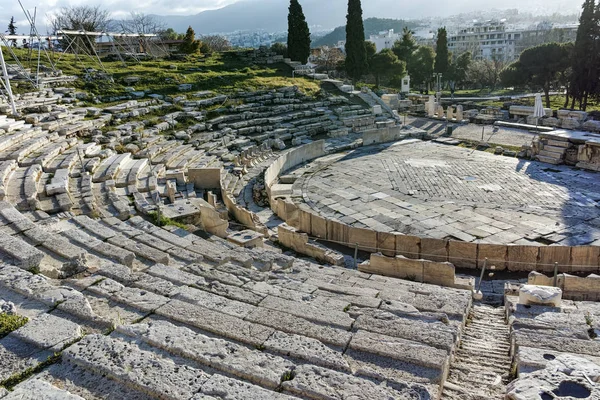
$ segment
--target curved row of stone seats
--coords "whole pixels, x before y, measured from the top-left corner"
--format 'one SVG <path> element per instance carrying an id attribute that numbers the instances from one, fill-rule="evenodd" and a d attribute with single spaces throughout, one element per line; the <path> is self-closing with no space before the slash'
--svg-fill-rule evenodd
<path id="1" fill-rule="evenodd" d="M 178 267 L 159 264 L 143 267 L 137 272 L 119 264 L 105 263 L 94 269 L 96 274 L 64 282 L 77 290 L 56 287 L 42 276 L 36 276 L 8 266 L 0 266 L 0 285 L 6 289 L 2 293 L 15 301 L 18 309 L 28 301 L 49 302 L 48 294 L 55 292 L 49 315 L 67 319 L 91 333 L 117 327 L 108 337 L 92 333 L 62 352 L 62 363 L 53 365 L 32 378 L 52 383 L 72 393 L 90 399 L 102 398 L 108 392 L 122 388 L 132 398 L 191 398 L 198 393 L 238 393 L 239 398 L 260 394 L 265 398 L 275 398 L 279 395 L 313 399 L 329 398 L 340 399 L 353 395 L 368 398 L 402 398 L 419 393 L 420 398 L 437 398 L 470 301 L 469 293 L 373 276 L 343 269 L 327 268 L 304 262 L 296 266 L 260 271 L 223 260 L 217 264 L 189 263 Z M 132 225 L 162 233 L 168 230 L 151 226 L 138 218 L 127 224 L 115 221 L 101 222 L 81 218 L 75 223 L 91 223 L 89 232 L 107 236 L 116 231 L 140 237 Z M 193 241 L 187 238 L 171 233 L 173 241 Z M 222 250 L 228 247 L 218 241 L 212 244 Z"/>
<path id="2" fill-rule="evenodd" d="M 30 166 L 36 164 L 38 164 L 42 166 L 46 172 L 54 172 L 45 170 L 53 160 L 78 143 L 76 138 L 65 139 L 61 138 L 45 145 L 37 150 L 25 155 L 19 162 L 20 165 L 25 166 Z"/>
<path id="3" fill-rule="evenodd" d="M 18 168 L 18 163 L 14 160 L 9 160 L 0 162 L 0 200 L 4 200 L 6 194 L 8 183 L 10 180 L 14 171 Z"/>
<path id="4" fill-rule="evenodd" d="M 19 130 L 31 128 L 31 125 L 25 125 L 25 120 L 16 120 L 9 118 L 5 115 L 0 115 L 0 132 L 4 132 L 8 133 Z"/>
<path id="5" fill-rule="evenodd" d="M 600 342 L 594 339 L 592 323 L 600 318 L 600 306 L 594 302 L 577 302 L 563 299 L 560 307 L 553 307 L 537 305 L 521 305 L 517 296 L 506 295 L 505 299 L 509 322 L 511 326 L 511 353 L 516 356 L 518 373 L 525 374 L 543 369 L 549 361 L 564 353 L 575 355 L 591 359 L 600 366 Z"/>
<path id="6" fill-rule="evenodd" d="M 35 165 L 25 168 L 16 168 L 6 186 L 6 193 L 5 200 L 14 205 L 18 209 L 24 211 L 37 209 L 38 203 L 38 184 L 43 173 L 42 167 L 39 165 Z"/>
<path id="7" fill-rule="evenodd" d="M 59 101 L 61 95 L 54 95 L 53 91 L 41 90 L 39 92 L 35 92 L 20 94 L 14 94 L 15 106 L 18 111 L 23 110 L 36 112 L 46 109 Z M 0 113 L 5 114 L 12 113 L 12 106 L 5 97 L 0 97 Z"/>
<path id="8" fill-rule="evenodd" d="M 562 300 L 559 307 L 520 304 L 519 298 L 509 293 L 505 297 L 508 321 L 511 326 L 511 341 L 510 354 L 514 355 L 517 379 L 508 386 L 508 395 L 515 393 L 533 396 L 542 388 L 547 389 L 547 393 L 556 393 L 567 381 L 576 392 L 567 393 L 561 390 L 561 395 L 587 396 L 592 398 L 597 396 L 597 384 L 600 374 L 600 343 L 597 336 L 599 332 L 595 323 L 600 317 L 600 305 L 596 302 Z"/>

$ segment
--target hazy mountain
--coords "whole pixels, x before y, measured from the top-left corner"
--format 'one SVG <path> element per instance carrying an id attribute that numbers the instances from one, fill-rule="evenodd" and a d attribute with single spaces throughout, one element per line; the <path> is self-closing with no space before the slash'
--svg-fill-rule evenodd
<path id="1" fill-rule="evenodd" d="M 480 10 L 516 8 L 520 11 L 546 15 L 557 13 L 563 14 L 579 12 L 582 0 L 531 0 L 524 2 L 520 0 L 489 0 L 485 2 L 478 0 L 457 0 L 450 2 L 445 0 L 413 1 L 391 0 L 364 0 L 363 4 L 364 18 L 373 17 L 399 19 L 430 17 L 443 17 Z M 241 1 L 217 10 L 206 11 L 192 16 L 169 16 L 161 17 L 167 25 L 182 33 L 191 25 L 197 33 L 202 34 L 217 32 L 230 32 L 238 30 L 256 30 L 261 29 L 271 32 L 285 31 L 287 27 L 287 9 L 289 4 L 288 0 L 241 0 Z M 332 29 L 345 23 L 347 0 L 301 0 L 307 20 L 313 30 L 317 27 L 324 29 Z"/>
<path id="2" fill-rule="evenodd" d="M 416 20 L 400 20 L 376 18 L 366 18 L 364 21 L 365 36 L 367 39 L 370 35 L 391 29 L 394 29 L 395 32 L 401 32 L 405 26 L 412 30 L 413 30 L 419 26 Z M 314 47 L 318 47 L 326 45 L 331 46 L 337 44 L 338 42 L 346 39 L 346 33 L 345 26 L 339 26 L 328 34 L 318 39 L 313 41 L 312 46 Z"/>

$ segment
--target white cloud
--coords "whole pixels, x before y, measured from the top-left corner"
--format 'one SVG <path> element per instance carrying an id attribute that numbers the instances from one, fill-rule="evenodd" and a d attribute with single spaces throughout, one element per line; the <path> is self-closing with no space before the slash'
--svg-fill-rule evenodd
<path id="1" fill-rule="evenodd" d="M 165 15 L 192 15 L 206 10 L 219 8 L 234 3 L 239 0 L 189 0 L 185 1 L 169 0 L 98 0 L 94 1 L 86 0 L 21 0 L 25 8 L 33 16 L 35 7 L 37 7 L 37 21 L 36 25 L 40 33 L 48 31 L 48 16 L 65 6 L 92 5 L 98 4 L 111 11 L 111 18 L 116 19 L 126 18 L 132 11 L 148 14 Z M 29 25 L 19 4 L 18 0 L 0 0 L 0 31 L 5 32 L 11 16 L 14 16 L 19 33 L 29 33 Z"/>

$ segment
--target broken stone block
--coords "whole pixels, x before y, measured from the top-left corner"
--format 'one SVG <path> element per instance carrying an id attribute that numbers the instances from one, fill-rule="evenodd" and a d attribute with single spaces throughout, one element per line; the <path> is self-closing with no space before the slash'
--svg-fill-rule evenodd
<path id="1" fill-rule="evenodd" d="M 559 288 L 544 286 L 525 285 L 520 289 L 519 298 L 519 303 L 525 305 L 543 305 L 555 307 L 560 307 L 562 296 L 562 290 Z"/>

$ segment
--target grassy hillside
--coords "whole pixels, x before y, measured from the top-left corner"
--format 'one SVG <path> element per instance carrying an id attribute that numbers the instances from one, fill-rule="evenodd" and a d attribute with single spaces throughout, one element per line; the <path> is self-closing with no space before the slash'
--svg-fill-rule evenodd
<path id="1" fill-rule="evenodd" d="M 418 21 L 411 21 L 391 19 L 373 18 L 364 19 L 365 35 L 366 38 L 373 34 L 392 29 L 396 32 L 401 32 L 406 25 L 409 29 L 414 29 L 419 25 Z M 314 47 L 318 47 L 326 45 L 331 46 L 336 44 L 340 41 L 345 40 L 346 37 L 345 26 L 338 27 L 332 32 L 311 44 Z"/>
<path id="2" fill-rule="evenodd" d="M 120 61 L 103 60 L 102 65 L 90 58 L 67 54 L 53 53 L 52 57 L 57 66 L 65 74 L 80 77 L 75 83 L 76 88 L 101 96 L 125 94 L 125 87 L 132 86 L 138 91 L 148 90 L 158 94 L 169 95 L 178 93 L 178 85 L 186 83 L 193 84 L 193 91 L 210 90 L 220 93 L 226 93 L 238 90 L 274 89 L 294 85 L 307 94 L 312 95 L 321 90 L 318 82 L 305 78 L 291 78 L 292 73 L 290 67 L 283 63 L 265 66 L 251 65 L 243 61 L 233 51 L 205 56 L 193 56 L 181 61 L 165 60 L 150 60 L 139 63 L 130 61 L 125 67 Z M 106 70 L 113 78 L 114 84 L 106 80 L 85 80 L 85 68 L 92 68 L 98 71 Z M 27 50 L 16 49 L 16 54 L 26 68 L 36 69 L 37 53 L 34 51 L 34 59 L 30 64 Z M 132 76 L 140 77 L 140 81 L 133 85 L 126 84 L 124 79 Z M 8 63 L 15 63 L 7 51 L 3 50 Z M 49 63 L 42 53 L 42 63 L 48 67 Z M 28 88 L 18 87 L 15 92 L 22 92 Z"/>

